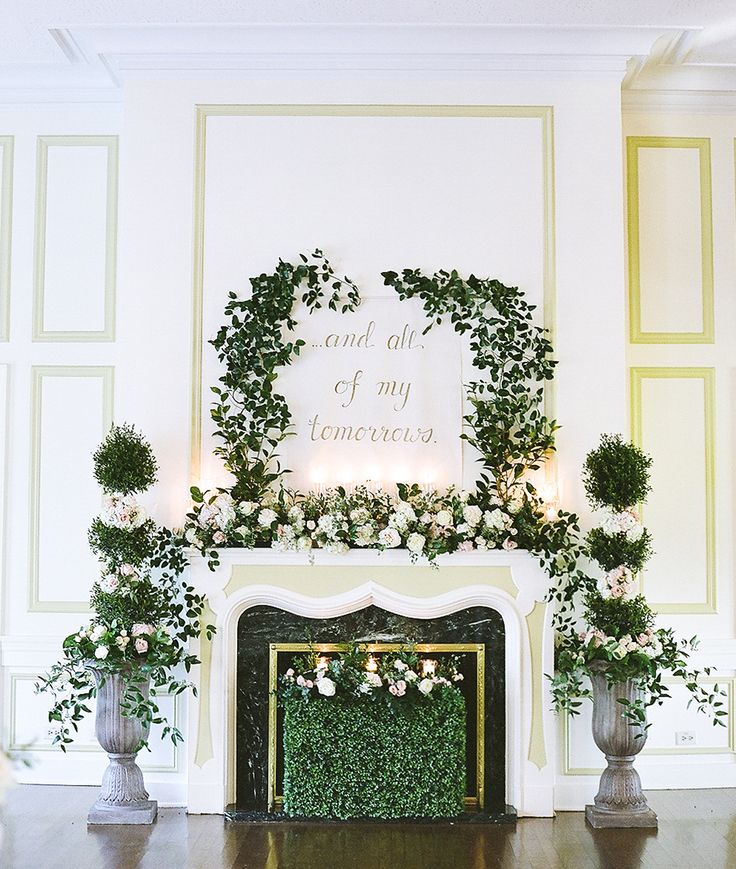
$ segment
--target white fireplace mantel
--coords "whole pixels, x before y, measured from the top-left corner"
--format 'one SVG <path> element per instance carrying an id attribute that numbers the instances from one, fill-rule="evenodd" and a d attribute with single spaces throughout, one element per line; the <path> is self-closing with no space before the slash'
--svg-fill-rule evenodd
<path id="1" fill-rule="evenodd" d="M 217 631 L 211 642 L 202 637 L 198 646 L 202 665 L 192 671 L 199 695 L 189 704 L 188 811 L 194 813 L 218 813 L 235 800 L 235 739 L 237 622 L 244 610 L 257 605 L 274 606 L 306 617 L 331 618 L 373 605 L 412 618 L 435 618 L 474 606 L 487 606 L 501 613 L 505 625 L 507 802 L 515 807 L 520 816 L 552 816 L 555 758 L 554 722 L 545 674 L 553 669 L 553 634 L 545 601 L 550 582 L 534 556 L 520 550 L 461 553 L 439 557 L 434 568 L 423 561 L 413 564 L 407 551 L 352 550 L 341 555 L 316 550 L 311 558 L 303 553 L 283 553 L 268 549 L 221 549 L 219 565 L 213 572 L 199 553 L 191 553 L 190 581 L 196 590 L 207 595 L 206 621 L 215 624 Z"/>

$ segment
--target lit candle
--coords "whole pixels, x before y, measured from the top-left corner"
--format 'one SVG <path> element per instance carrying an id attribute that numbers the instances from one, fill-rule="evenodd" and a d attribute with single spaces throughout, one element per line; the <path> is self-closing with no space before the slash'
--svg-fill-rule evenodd
<path id="1" fill-rule="evenodd" d="M 422 675 L 425 677 L 429 677 L 434 675 L 436 670 L 436 661 L 429 659 L 423 659 L 421 663 L 422 663 Z"/>
<path id="2" fill-rule="evenodd" d="M 378 663 L 376 659 L 373 655 L 370 655 L 366 663 L 366 668 L 365 666 L 366 671 L 371 672 L 376 672 L 378 668 Z"/>

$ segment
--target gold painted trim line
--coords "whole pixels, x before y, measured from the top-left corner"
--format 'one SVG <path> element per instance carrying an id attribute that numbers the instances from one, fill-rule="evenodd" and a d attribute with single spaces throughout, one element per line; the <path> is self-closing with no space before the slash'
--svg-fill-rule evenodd
<path id="1" fill-rule="evenodd" d="M 113 418 L 114 386 L 114 368 L 110 366 L 55 366 L 32 366 L 31 373 L 30 465 L 28 570 L 28 611 L 54 613 L 89 613 L 90 609 L 88 601 L 50 600 L 41 600 L 39 596 L 39 567 L 40 511 L 43 390 L 44 379 L 51 377 L 101 378 L 103 387 L 102 422 L 105 433 L 111 427 Z"/>
<path id="2" fill-rule="evenodd" d="M 630 406 L 631 438 L 641 448 L 643 443 L 643 420 L 642 381 L 649 379 L 698 379 L 703 381 L 704 411 L 705 490 L 705 541 L 706 593 L 705 602 L 660 603 L 649 601 L 658 613 L 681 614 L 713 614 L 717 612 L 716 593 L 716 491 L 715 410 L 715 369 L 710 367 L 631 367 L 630 372 Z M 639 578 L 643 594 L 646 570 Z M 642 520 L 644 511 L 642 507 Z"/>
<path id="3" fill-rule="evenodd" d="M 468 653 L 476 655 L 476 779 L 477 791 L 475 796 L 465 796 L 465 806 L 482 812 L 485 801 L 485 643 L 419 643 L 412 646 L 418 653 Z M 276 770 L 277 760 L 277 719 L 278 653 L 304 653 L 313 648 L 320 652 L 331 653 L 339 652 L 346 648 L 344 644 L 318 643 L 311 646 L 306 643 L 270 643 L 269 647 L 268 716 L 268 769 L 267 780 L 268 810 L 273 811 L 283 805 L 283 795 L 277 794 Z M 370 642 L 363 644 L 367 651 L 381 653 L 401 650 L 406 644 Z"/>
<path id="4" fill-rule="evenodd" d="M 7 342 L 10 338 L 10 311 L 12 228 L 14 145 L 14 136 L 0 136 L 0 183 L 2 188 L 0 192 L 0 342 Z"/>
<path id="5" fill-rule="evenodd" d="M 630 334 L 630 344 L 712 344 L 715 339 L 714 294 L 711 158 L 710 138 L 638 136 L 631 136 L 626 139 L 627 168 L 626 179 Z M 701 279 L 703 328 L 698 332 L 653 332 L 641 330 L 640 226 L 639 218 L 639 150 L 643 148 L 678 149 L 697 149 L 699 154 L 701 231 Z"/>
<path id="6" fill-rule="evenodd" d="M 543 319 L 553 345 L 556 340 L 556 294 L 554 152 L 554 116 L 552 106 L 372 104 L 203 104 L 196 107 L 194 161 L 192 337 L 192 368 L 190 438 L 190 476 L 193 484 L 207 486 L 200 478 L 202 438 L 203 387 L 202 382 L 206 175 L 207 121 L 209 117 L 245 116 L 260 117 L 365 117 L 524 118 L 540 120 L 541 128 L 544 224 L 543 257 Z M 545 384 L 545 414 L 553 418 L 555 411 L 555 391 L 554 380 Z"/>
<path id="7" fill-rule="evenodd" d="M 40 136 L 37 140 L 36 194 L 35 213 L 34 274 L 32 337 L 33 342 L 60 342 L 70 343 L 93 342 L 111 342 L 115 340 L 115 323 L 117 255 L 118 177 L 118 136 Z M 104 325 L 102 330 L 45 330 L 44 325 L 48 170 L 48 152 L 50 147 L 86 147 L 105 147 L 107 151 L 106 216 L 104 307 Z"/>

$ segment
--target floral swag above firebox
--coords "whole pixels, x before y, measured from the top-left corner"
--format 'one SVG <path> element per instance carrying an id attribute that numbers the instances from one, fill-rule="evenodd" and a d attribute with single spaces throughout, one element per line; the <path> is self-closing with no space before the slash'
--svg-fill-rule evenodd
<path id="1" fill-rule="evenodd" d="M 310 315 L 324 307 L 344 313 L 355 311 L 362 301 L 358 287 L 347 277 L 339 278 L 320 249 L 311 256 L 301 255 L 297 266 L 280 260 L 275 272 L 251 278 L 251 295 L 243 300 L 231 291 L 225 310 L 227 319 L 211 342 L 226 370 L 212 390 L 216 397 L 211 412 L 219 445 L 214 449 L 236 481 L 231 488 L 205 491 L 192 487 L 193 506 L 184 529 L 185 542 L 205 555 L 214 569 L 218 562 L 218 547 L 271 547 L 278 550 L 344 552 L 351 548 L 408 549 L 413 560 L 459 551 L 523 548 L 535 554 L 553 580 L 563 619 L 576 587 L 587 580 L 577 569 L 580 547 L 577 517 L 541 495 L 530 476 L 553 454 L 556 423 L 544 413 L 544 383 L 552 379 L 556 364 L 546 330 L 533 322 L 533 308 L 521 290 L 488 278 L 463 277 L 454 269 L 429 276 L 416 269 L 382 272 L 385 285 L 394 289 L 400 300 L 419 298 L 428 321 L 424 333 L 448 320 L 457 334 L 468 338 L 476 378 L 465 384 L 465 394 L 472 411 L 464 418 L 465 430 L 461 437 L 477 451 L 482 469 L 473 491 L 443 490 L 407 481 L 397 481 L 395 494 L 368 483 L 349 490 L 342 486 L 304 493 L 288 488 L 278 453 L 281 443 L 294 431 L 288 402 L 275 388 L 279 370 L 295 361 L 306 343 L 295 336 L 295 308 L 301 301 Z"/>

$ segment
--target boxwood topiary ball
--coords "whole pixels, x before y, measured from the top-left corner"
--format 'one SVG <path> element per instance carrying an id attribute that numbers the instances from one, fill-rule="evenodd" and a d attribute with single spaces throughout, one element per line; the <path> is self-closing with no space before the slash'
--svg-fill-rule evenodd
<path id="1" fill-rule="evenodd" d="M 113 425 L 105 439 L 93 455 L 95 478 L 105 492 L 127 494 L 144 491 L 156 482 L 158 466 L 151 447 L 145 437 L 130 424 Z"/>

